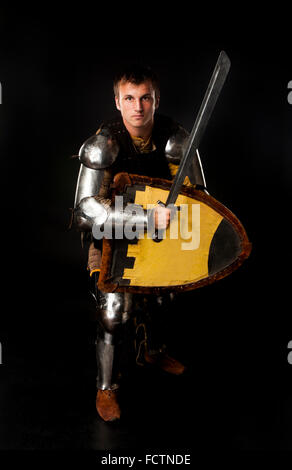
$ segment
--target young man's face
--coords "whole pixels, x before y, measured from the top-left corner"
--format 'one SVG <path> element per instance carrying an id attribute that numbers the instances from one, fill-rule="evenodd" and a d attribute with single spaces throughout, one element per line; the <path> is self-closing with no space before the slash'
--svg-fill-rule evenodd
<path id="1" fill-rule="evenodd" d="M 123 120 L 127 129 L 131 134 L 136 135 L 142 134 L 146 131 L 152 128 L 155 109 L 158 107 L 159 101 L 155 96 L 155 92 L 150 81 L 145 82 L 137 85 L 130 82 L 120 83 L 119 88 L 119 96 L 115 98 L 117 109 L 120 110 Z"/>

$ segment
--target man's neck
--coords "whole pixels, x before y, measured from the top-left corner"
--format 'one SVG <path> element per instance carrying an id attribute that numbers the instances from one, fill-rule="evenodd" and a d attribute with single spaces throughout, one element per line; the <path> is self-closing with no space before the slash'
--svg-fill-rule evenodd
<path id="1" fill-rule="evenodd" d="M 126 128 L 128 132 L 129 132 L 131 136 L 136 137 L 142 138 L 143 140 L 147 140 L 151 136 L 154 123 L 154 121 L 150 122 L 147 126 L 141 127 L 135 127 L 128 124 L 127 122 L 123 121 Z"/>

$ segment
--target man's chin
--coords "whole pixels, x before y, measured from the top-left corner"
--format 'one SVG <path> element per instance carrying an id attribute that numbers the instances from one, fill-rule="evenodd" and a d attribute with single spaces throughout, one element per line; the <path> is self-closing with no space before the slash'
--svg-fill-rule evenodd
<path id="1" fill-rule="evenodd" d="M 131 125 L 134 127 L 138 128 L 142 128 L 146 126 L 147 125 L 147 121 L 146 123 L 143 119 L 135 119 L 131 121 Z"/>

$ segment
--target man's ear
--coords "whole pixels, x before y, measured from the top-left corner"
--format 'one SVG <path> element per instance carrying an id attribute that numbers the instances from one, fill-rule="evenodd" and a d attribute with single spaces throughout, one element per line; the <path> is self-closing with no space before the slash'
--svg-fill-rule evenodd
<path id="1" fill-rule="evenodd" d="M 119 98 L 116 96 L 115 97 L 116 108 L 119 110 L 120 110 Z"/>
<path id="2" fill-rule="evenodd" d="M 160 97 L 159 96 L 155 98 L 155 109 L 157 109 L 159 107 Z"/>

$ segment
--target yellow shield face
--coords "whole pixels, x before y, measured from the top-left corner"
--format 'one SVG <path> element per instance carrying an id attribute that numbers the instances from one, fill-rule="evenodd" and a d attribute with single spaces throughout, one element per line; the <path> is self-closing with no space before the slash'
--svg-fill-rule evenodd
<path id="1" fill-rule="evenodd" d="M 244 229 L 236 217 L 224 206 L 207 194 L 189 187 L 184 186 L 174 205 L 178 208 L 174 215 L 160 242 L 153 241 L 151 231 L 140 233 L 138 238 L 131 240 L 124 238 L 120 240 L 104 240 L 103 253 L 99 289 L 106 291 L 112 291 L 156 293 L 168 290 L 190 290 L 215 281 L 229 274 L 235 269 L 248 257 L 251 247 Z M 120 185 L 114 195 L 121 194 L 129 201 L 139 205 L 148 210 L 160 201 L 166 201 L 171 185 L 168 181 L 132 175 L 122 178 L 123 184 Z"/>

